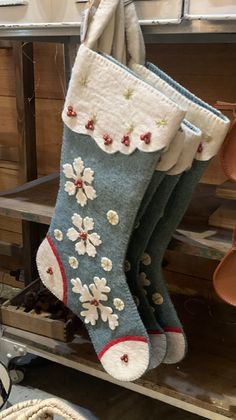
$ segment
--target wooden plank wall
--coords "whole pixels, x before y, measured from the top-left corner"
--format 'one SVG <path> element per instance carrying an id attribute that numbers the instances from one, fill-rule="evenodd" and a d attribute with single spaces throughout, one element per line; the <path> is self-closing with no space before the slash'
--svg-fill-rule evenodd
<path id="1" fill-rule="evenodd" d="M 158 65 L 178 81 L 208 102 L 214 104 L 216 100 L 236 101 L 236 80 L 235 76 L 236 60 L 236 44 L 180 45 L 164 45 L 147 45 L 147 58 Z M 34 45 L 35 78 L 36 112 L 38 159 L 39 174 L 43 175 L 57 171 L 59 167 L 60 151 L 62 132 L 62 125 L 60 116 L 65 94 L 62 46 L 57 44 L 38 43 Z M 16 111 L 15 100 L 14 67 L 11 49 L 0 49 L 0 145 L 17 147 Z M 0 191 L 18 185 L 18 162 L 0 161 Z M 18 222 L 1 218 L 0 229 L 0 240 L 21 243 L 20 226 Z M 219 184 L 225 180 L 217 158 L 210 166 L 204 177 L 204 181 Z"/>

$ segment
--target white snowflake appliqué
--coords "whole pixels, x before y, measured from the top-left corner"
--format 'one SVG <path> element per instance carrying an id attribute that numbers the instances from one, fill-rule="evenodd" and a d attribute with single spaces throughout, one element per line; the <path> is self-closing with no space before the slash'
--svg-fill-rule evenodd
<path id="1" fill-rule="evenodd" d="M 113 309 L 100 303 L 108 300 L 107 294 L 112 290 L 107 285 L 107 280 L 104 278 L 94 277 L 94 282 L 88 286 L 82 284 L 81 280 L 78 278 L 70 280 L 73 286 L 72 291 L 81 295 L 79 299 L 82 303 L 82 307 L 86 310 L 81 311 L 81 316 L 85 318 L 84 322 L 87 324 L 95 325 L 100 315 L 102 322 L 108 322 L 109 328 L 114 331 L 119 324 L 117 315 L 113 313 Z"/>
<path id="2" fill-rule="evenodd" d="M 96 198 L 96 191 L 91 185 L 94 179 L 94 172 L 89 168 L 84 168 L 84 163 L 81 158 L 77 158 L 73 160 L 73 165 L 69 164 L 63 164 L 63 172 L 67 179 L 73 179 L 73 181 L 67 181 L 65 184 L 65 190 L 69 196 L 76 195 L 76 199 L 79 204 L 83 207 L 87 204 L 88 199 L 93 200 Z"/>
<path id="3" fill-rule="evenodd" d="M 102 242 L 99 235 L 96 232 L 88 233 L 94 229 L 94 222 L 92 218 L 86 217 L 83 219 L 79 214 L 75 213 L 72 217 L 72 221 L 74 225 L 78 230 L 74 228 L 70 228 L 67 232 L 67 236 L 70 240 L 74 242 L 80 239 L 80 241 L 75 243 L 75 249 L 79 255 L 83 255 L 87 253 L 87 255 L 93 257 L 97 254 L 96 247 L 100 245 Z"/>

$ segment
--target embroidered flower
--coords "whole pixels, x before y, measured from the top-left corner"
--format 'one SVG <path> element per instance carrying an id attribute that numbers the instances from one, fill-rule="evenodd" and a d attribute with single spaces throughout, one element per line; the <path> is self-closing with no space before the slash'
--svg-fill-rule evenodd
<path id="1" fill-rule="evenodd" d="M 104 271 L 108 271 L 108 272 L 112 270 L 112 261 L 109 259 L 105 257 L 104 256 L 101 260 L 101 267 L 102 267 Z"/>
<path id="2" fill-rule="evenodd" d="M 163 304 L 164 299 L 163 298 L 161 294 L 159 293 L 154 293 L 152 296 L 152 300 L 156 305 L 160 305 Z"/>
<path id="3" fill-rule="evenodd" d="M 93 115 L 87 122 L 85 126 L 86 129 L 93 131 L 95 129 L 95 125 L 97 121 L 97 119 L 96 114 L 93 114 Z"/>
<path id="4" fill-rule="evenodd" d="M 72 291 L 81 295 L 79 299 L 82 303 L 82 307 L 86 310 L 81 311 L 81 316 L 85 318 L 85 324 L 95 325 L 100 315 L 102 322 L 108 322 L 109 328 L 113 331 L 119 325 L 118 318 L 117 314 L 113 314 L 113 309 L 100 303 L 108 300 L 107 294 L 112 290 L 107 285 L 107 280 L 104 278 L 94 277 L 94 282 L 88 286 L 82 284 L 81 280 L 78 278 L 70 280 L 73 286 Z"/>
<path id="5" fill-rule="evenodd" d="M 145 273 L 143 272 L 142 271 L 139 275 L 139 283 L 141 287 L 146 287 L 150 286 L 151 283 L 149 279 L 147 278 Z"/>
<path id="6" fill-rule="evenodd" d="M 133 95 L 134 91 L 132 88 L 129 88 L 125 90 L 124 94 L 124 98 L 127 100 L 131 99 Z"/>
<path id="7" fill-rule="evenodd" d="M 129 136 L 132 132 L 133 132 L 135 127 L 133 123 L 129 123 L 131 124 L 128 124 L 127 129 L 126 131 Z"/>
<path id="8" fill-rule="evenodd" d="M 156 119 L 156 124 L 158 128 L 165 127 L 167 125 L 167 121 L 164 119 L 158 119 L 157 121 Z"/>
<path id="9" fill-rule="evenodd" d="M 151 258 L 149 254 L 148 253 L 144 253 L 141 259 L 142 264 L 146 266 L 147 266 L 151 264 Z"/>
<path id="10" fill-rule="evenodd" d="M 62 230 L 56 229 L 54 231 L 54 236 L 56 240 L 61 241 L 63 240 L 63 233 L 60 231 Z"/>
<path id="11" fill-rule="evenodd" d="M 210 142 L 212 140 L 212 136 L 209 135 L 204 133 L 203 136 L 204 141 L 206 142 Z"/>
<path id="12" fill-rule="evenodd" d="M 119 222 L 119 217 L 117 212 L 112 210 L 111 210 L 107 212 L 107 220 L 108 220 L 110 224 L 115 225 L 117 225 Z"/>
<path id="13" fill-rule="evenodd" d="M 69 262 L 70 266 L 74 269 L 77 269 L 79 265 L 79 263 L 77 259 L 78 258 L 76 258 L 72 256 L 70 257 L 69 258 Z"/>
<path id="14" fill-rule="evenodd" d="M 112 144 L 113 141 L 109 134 L 105 134 L 103 135 L 104 145 L 108 146 Z"/>
<path id="15" fill-rule="evenodd" d="M 67 109 L 67 116 L 72 117 L 76 117 L 77 115 L 77 114 L 74 110 L 72 106 L 68 106 Z"/>
<path id="16" fill-rule="evenodd" d="M 125 306 L 124 302 L 119 298 L 115 298 L 113 301 L 113 303 L 115 307 L 118 311 L 123 311 Z"/>
<path id="17" fill-rule="evenodd" d="M 79 81 L 81 87 L 87 87 L 89 82 L 88 78 L 86 75 L 85 77 L 81 77 Z"/>
<path id="18" fill-rule="evenodd" d="M 126 147 L 130 146 L 130 136 L 127 134 L 123 136 L 121 140 L 121 143 L 125 145 Z"/>
<path id="19" fill-rule="evenodd" d="M 78 230 L 72 227 L 67 232 L 67 236 L 70 240 L 74 242 L 80 239 L 80 241 L 75 243 L 75 249 L 79 255 L 83 255 L 87 253 L 88 256 L 95 257 L 96 253 L 97 253 L 96 248 L 98 246 L 102 243 L 100 237 L 97 233 L 93 232 L 94 233 L 88 233 L 93 230 L 94 226 L 94 222 L 92 218 L 86 217 L 83 219 L 79 214 L 75 213 L 71 218 L 74 225 Z"/>
<path id="20" fill-rule="evenodd" d="M 151 140 L 151 138 L 152 134 L 150 132 L 146 132 L 146 133 L 140 135 L 140 140 L 145 142 L 145 144 L 150 144 Z"/>
<path id="21" fill-rule="evenodd" d="M 63 173 L 65 174 L 66 178 L 73 179 L 73 182 L 68 180 L 65 184 L 65 190 L 69 196 L 76 195 L 76 199 L 79 204 L 83 207 L 87 204 L 88 199 L 93 200 L 96 198 L 96 191 L 91 185 L 94 179 L 94 172 L 89 168 L 84 168 L 84 164 L 81 158 L 77 158 L 73 160 L 73 165 L 69 164 L 63 164 Z"/>
<path id="22" fill-rule="evenodd" d="M 124 265 L 124 272 L 129 272 L 131 269 L 131 265 L 129 261 L 127 260 L 125 260 Z"/>

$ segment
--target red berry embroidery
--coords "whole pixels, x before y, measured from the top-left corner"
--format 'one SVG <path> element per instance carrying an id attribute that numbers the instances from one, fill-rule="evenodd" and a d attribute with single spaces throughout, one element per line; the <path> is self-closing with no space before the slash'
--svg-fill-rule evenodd
<path id="1" fill-rule="evenodd" d="M 96 306 L 96 308 L 99 304 L 99 302 L 95 299 L 94 299 L 90 301 L 90 304 Z"/>
<path id="2" fill-rule="evenodd" d="M 130 147 L 130 139 L 129 135 L 124 135 L 121 141 L 121 143 L 128 147 L 129 145 Z"/>
<path id="3" fill-rule="evenodd" d="M 82 188 L 83 186 L 83 181 L 80 179 L 79 179 L 75 181 L 74 184 L 77 188 Z"/>
<path id="4" fill-rule="evenodd" d="M 203 149 L 203 145 L 201 141 L 200 143 L 197 151 L 198 153 L 202 153 Z"/>
<path id="5" fill-rule="evenodd" d="M 87 124 L 85 126 L 86 129 L 91 130 L 93 131 L 95 127 L 94 126 L 94 120 L 90 119 L 92 120 L 88 120 Z"/>
<path id="6" fill-rule="evenodd" d="M 47 270 L 47 274 L 52 275 L 53 275 L 53 272 L 52 267 L 49 267 Z"/>
<path id="7" fill-rule="evenodd" d="M 77 115 L 78 114 L 74 111 L 72 106 L 68 106 L 67 109 L 67 116 L 72 117 L 76 117 Z"/>
<path id="8" fill-rule="evenodd" d="M 127 364 L 129 359 L 128 356 L 128 354 L 124 354 L 120 359 L 122 359 L 120 360 Z"/>
<path id="9" fill-rule="evenodd" d="M 145 142 L 145 144 L 150 144 L 151 138 L 151 134 L 152 133 L 148 132 L 146 133 L 145 133 L 141 135 L 140 136 L 140 140 Z"/>
<path id="10" fill-rule="evenodd" d="M 85 241 L 87 238 L 87 233 L 83 231 L 81 231 L 80 234 L 80 238 Z"/>
<path id="11" fill-rule="evenodd" d="M 108 134 L 104 134 L 103 137 L 104 141 L 104 145 L 108 145 L 112 144 L 112 139 Z"/>

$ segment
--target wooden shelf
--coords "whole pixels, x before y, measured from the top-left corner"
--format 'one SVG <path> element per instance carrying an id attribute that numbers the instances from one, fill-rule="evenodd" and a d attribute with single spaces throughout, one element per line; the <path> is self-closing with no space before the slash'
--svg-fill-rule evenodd
<path id="1" fill-rule="evenodd" d="M 229 20 L 198 20 L 184 20 L 179 24 L 160 24 L 159 20 L 140 21 L 146 42 L 165 42 L 167 41 L 174 42 L 236 42 L 236 26 L 235 21 Z M 33 40 L 46 39 L 50 38 L 50 42 L 61 42 L 68 41 L 72 36 L 76 42 L 79 42 L 79 37 L 81 22 L 75 23 L 67 22 L 69 23 L 58 23 L 14 25 L 0 25 L 0 38 L 5 39 L 28 39 Z"/>
<path id="2" fill-rule="evenodd" d="M 3 215 L 19 219 L 45 224 L 49 224 L 53 214 L 55 205 L 59 182 L 59 178 L 58 174 L 53 174 L 38 179 L 6 192 L 0 194 L 0 215 Z"/>
<path id="3" fill-rule="evenodd" d="M 209 218 L 209 224 L 216 227 L 228 229 L 234 229 L 236 225 L 236 206 L 234 202 L 232 201 L 228 201 L 230 202 L 226 202 L 217 209 Z"/>
<path id="4" fill-rule="evenodd" d="M 222 199 L 216 196 L 216 186 L 214 185 L 199 183 L 196 189 L 189 207 L 169 246 L 169 248 L 187 254 L 220 261 L 231 245 L 232 237 L 232 232 L 222 226 L 221 227 L 209 226 L 209 220 L 212 214 L 214 214 L 222 203 Z"/>
<path id="5" fill-rule="evenodd" d="M 216 188 L 216 193 L 217 197 L 223 198 L 226 199 L 236 200 L 236 183 L 234 183 L 230 181 L 227 181 L 225 182 Z"/>
<path id="6" fill-rule="evenodd" d="M 215 185 L 199 184 L 197 188 L 190 206 L 183 220 L 170 245 L 170 249 L 175 249 L 181 252 L 202 257 L 220 260 L 230 246 L 231 242 L 231 232 L 220 228 L 213 228 L 209 227 L 208 222 L 209 217 L 219 206 L 223 201 L 215 196 Z M 59 183 L 59 174 L 53 174 L 8 191 L 0 194 L 0 215 L 10 216 L 14 218 L 46 224 L 50 224 L 54 209 Z"/>
<path id="7" fill-rule="evenodd" d="M 234 309 L 228 312 L 224 305 L 194 297 L 175 295 L 174 302 L 185 326 L 189 344 L 188 354 L 182 362 L 176 365 L 162 365 L 146 374 L 140 379 L 133 383 L 119 382 L 104 372 L 97 359 L 91 344 L 82 327 L 80 332 L 72 343 L 66 344 L 30 333 L 18 330 L 11 327 L 3 326 L 3 335 L 0 340 L 5 340 L 25 346 L 27 351 L 105 380 L 172 405 L 214 420 L 229 418 L 236 418 L 235 408 L 236 404 L 235 386 L 236 366 L 236 355 L 235 351 L 236 335 L 235 313 Z"/>

